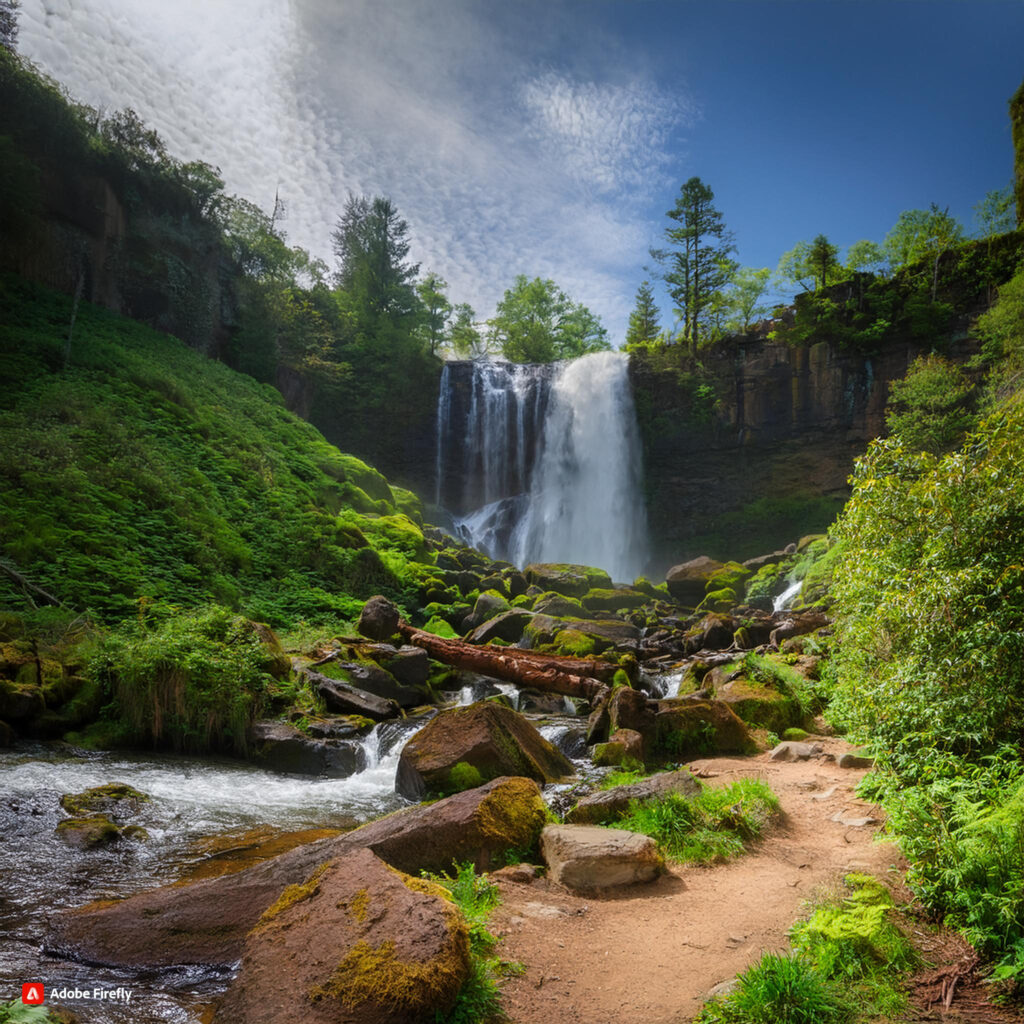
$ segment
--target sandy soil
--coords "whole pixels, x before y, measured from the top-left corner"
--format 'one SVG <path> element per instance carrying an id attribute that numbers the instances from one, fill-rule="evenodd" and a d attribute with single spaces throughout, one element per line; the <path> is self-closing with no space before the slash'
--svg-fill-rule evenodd
<path id="1" fill-rule="evenodd" d="M 787 949 L 786 931 L 801 914 L 806 900 L 838 887 L 845 872 L 860 871 L 899 880 L 903 863 L 895 845 L 876 841 L 882 817 L 879 807 L 859 801 L 853 793 L 864 771 L 838 768 L 834 760 L 822 758 L 806 762 L 773 763 L 764 755 L 755 758 L 694 761 L 691 768 L 711 785 L 724 785 L 741 776 L 763 778 L 780 797 L 783 813 L 780 821 L 753 851 L 731 862 L 707 868 L 675 867 L 657 882 L 598 897 L 575 895 L 543 879 L 524 884 L 501 880 L 503 903 L 491 919 L 492 930 L 503 937 L 498 954 L 526 965 L 526 973 L 503 984 L 504 1006 L 514 1024 L 682 1024 L 690 1021 L 714 986 L 733 977 L 766 951 Z M 836 758 L 849 748 L 840 740 L 824 739 L 825 753 Z"/>

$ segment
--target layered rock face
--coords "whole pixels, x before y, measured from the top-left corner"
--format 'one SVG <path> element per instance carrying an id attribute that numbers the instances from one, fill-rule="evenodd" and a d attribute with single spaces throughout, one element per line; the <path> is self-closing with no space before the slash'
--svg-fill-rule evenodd
<path id="1" fill-rule="evenodd" d="M 658 358 L 633 355 L 630 372 L 643 441 L 652 552 L 651 576 L 659 578 L 668 566 L 699 555 L 721 558 L 744 558 L 781 547 L 801 534 L 823 530 L 848 495 L 847 477 L 872 438 L 885 433 L 884 413 L 890 382 L 903 376 L 920 349 L 907 343 L 868 357 L 825 342 L 801 348 L 754 338 L 736 338 L 702 355 L 703 369 L 699 374 L 681 351 Z"/>

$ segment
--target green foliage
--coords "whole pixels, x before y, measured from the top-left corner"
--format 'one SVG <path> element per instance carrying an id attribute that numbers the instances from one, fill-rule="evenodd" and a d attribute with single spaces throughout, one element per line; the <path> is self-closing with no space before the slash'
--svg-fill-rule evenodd
<path id="1" fill-rule="evenodd" d="M 0 281 L 0 532 L 3 554 L 19 571 L 73 608 L 90 610 L 109 621 L 130 615 L 141 597 L 189 605 L 217 602 L 274 625 L 353 618 L 364 599 L 379 591 L 407 606 L 415 602 L 415 558 L 429 558 L 419 526 L 394 511 L 387 482 L 373 469 L 330 446 L 314 428 L 286 411 L 277 393 L 193 352 L 180 343 L 85 303 L 79 309 L 72 365 L 62 368 L 63 347 L 71 303 L 67 298 L 8 279 Z M 369 518 L 348 508 L 354 487 L 370 489 L 379 518 Z M 0 602 L 16 609 L 28 601 L 6 578 L 0 584 Z"/>
<path id="2" fill-rule="evenodd" d="M 845 1024 L 853 1018 L 853 1011 L 836 986 L 826 981 L 809 960 L 802 956 L 765 953 L 759 961 L 739 976 L 737 989 L 725 999 L 708 1004 L 695 1019 L 695 1024 Z"/>
<path id="3" fill-rule="evenodd" d="M 453 864 L 455 872 L 452 876 L 423 873 L 428 878 L 446 888 L 465 918 L 469 928 L 471 961 L 470 974 L 459 994 L 456 1004 L 448 1014 L 437 1013 L 434 1024 L 485 1024 L 506 1019 L 501 1009 L 498 981 L 503 975 L 514 973 L 518 965 L 505 963 L 492 955 L 498 940 L 485 926 L 490 913 L 501 903 L 498 887 L 485 875 L 477 875 L 471 863 Z"/>
<path id="4" fill-rule="evenodd" d="M 474 788 L 483 784 L 484 778 L 476 767 L 464 761 L 459 761 L 450 769 L 446 791 L 451 793 L 455 793 Z"/>
<path id="5" fill-rule="evenodd" d="M 998 301 L 976 321 L 974 330 L 982 342 L 982 361 L 990 367 L 989 389 L 998 397 L 1004 397 L 1020 386 L 1022 372 L 1024 368 L 1024 265 L 1012 278 L 999 288 Z"/>
<path id="6" fill-rule="evenodd" d="M 947 451 L 961 441 L 976 419 L 969 407 L 973 386 L 960 368 L 942 356 L 932 354 L 917 358 L 902 379 L 891 382 L 889 399 L 886 409 L 886 424 L 890 432 L 899 436 L 906 445 L 937 454 Z"/>
<path id="7" fill-rule="evenodd" d="M 641 801 L 631 801 L 627 812 L 614 826 L 645 834 L 655 839 L 670 858 L 679 862 L 706 864 L 738 855 L 745 851 L 745 842 L 758 838 L 779 807 L 778 799 L 766 784 L 757 780 L 741 779 L 723 788 L 702 786 L 700 793 L 692 799 L 676 793 Z"/>
<path id="8" fill-rule="evenodd" d="M 803 715 L 813 714 L 821 709 L 822 703 L 821 698 L 810 681 L 790 666 L 775 657 L 763 656 L 751 652 L 744 656 L 743 663 L 748 676 L 762 685 L 770 687 L 787 696 L 793 697 L 799 704 Z"/>
<path id="9" fill-rule="evenodd" d="M 497 305 L 494 318 L 489 321 L 490 345 L 510 361 L 537 363 L 577 357 L 587 353 L 608 350 L 607 332 L 598 319 L 587 307 L 573 302 L 552 280 L 535 278 L 531 281 L 524 275 L 518 275 L 512 288 L 508 289 Z"/>
<path id="10" fill-rule="evenodd" d="M 1016 217 L 1018 229 L 1024 228 L 1024 82 L 1016 91 L 1010 101 L 1009 107 L 1012 137 L 1015 152 L 1014 165 L 1014 181 L 1013 185 L 1016 207 Z"/>
<path id="11" fill-rule="evenodd" d="M 274 683 L 268 671 L 268 651 L 253 625 L 222 608 L 213 607 L 179 614 L 169 609 L 154 609 L 106 635 L 89 667 L 90 674 L 102 682 L 116 705 L 115 717 L 127 726 L 131 741 L 200 754 L 211 750 L 245 751 L 247 731 L 252 721 L 267 709 Z"/>
<path id="12" fill-rule="evenodd" d="M 634 784 L 647 777 L 649 773 L 641 763 L 633 766 L 624 763 L 622 767 L 608 773 L 601 781 L 599 787 L 602 790 L 612 789 L 618 786 Z"/>
<path id="13" fill-rule="evenodd" d="M 25 1005 L 18 999 L 5 1004 L 0 1004 L 0 1024 L 45 1024 L 52 1019 L 47 1009 L 42 1006 Z"/>

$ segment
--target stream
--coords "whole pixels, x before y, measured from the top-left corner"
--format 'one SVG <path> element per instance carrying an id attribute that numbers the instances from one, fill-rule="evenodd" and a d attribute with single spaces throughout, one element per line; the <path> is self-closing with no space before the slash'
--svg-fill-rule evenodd
<path id="1" fill-rule="evenodd" d="M 55 959 L 40 952 L 49 914 L 95 900 L 115 898 L 180 879 L 212 859 L 211 847 L 230 852 L 286 833 L 325 828 L 345 830 L 408 804 L 393 788 L 401 747 L 424 723 L 424 719 L 379 724 L 364 740 L 368 768 L 344 779 L 278 774 L 244 762 L 226 759 L 83 752 L 60 744 L 27 744 L 0 752 L 0 1003 L 20 996 L 22 983 L 42 982 L 49 994 L 53 988 L 131 990 L 132 998 L 56 1000 L 56 1004 L 74 1009 L 83 1024 L 200 1024 L 203 1011 L 231 980 L 225 973 L 194 968 L 143 975 Z M 59 804 L 61 795 L 112 782 L 126 783 L 151 797 L 130 820 L 148 830 L 148 841 L 124 840 L 101 850 L 82 851 L 66 843 L 54 830 L 67 816 Z M 580 719 L 562 715 L 533 716 L 541 732 L 582 768 L 586 762 Z M 479 678 L 451 695 L 455 704 L 467 704 L 495 688 Z"/>

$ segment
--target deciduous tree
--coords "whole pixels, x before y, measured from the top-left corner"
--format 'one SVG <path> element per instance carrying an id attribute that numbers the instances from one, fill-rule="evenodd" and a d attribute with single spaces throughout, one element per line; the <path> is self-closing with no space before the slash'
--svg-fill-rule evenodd
<path id="1" fill-rule="evenodd" d="M 936 296 L 939 264 L 943 255 L 963 240 L 963 229 L 957 219 L 949 214 L 948 208 L 942 209 L 932 202 L 928 210 L 911 210 L 903 212 L 885 239 L 885 248 L 891 264 L 896 271 L 918 262 L 930 261 L 932 272 L 932 302 Z"/>

